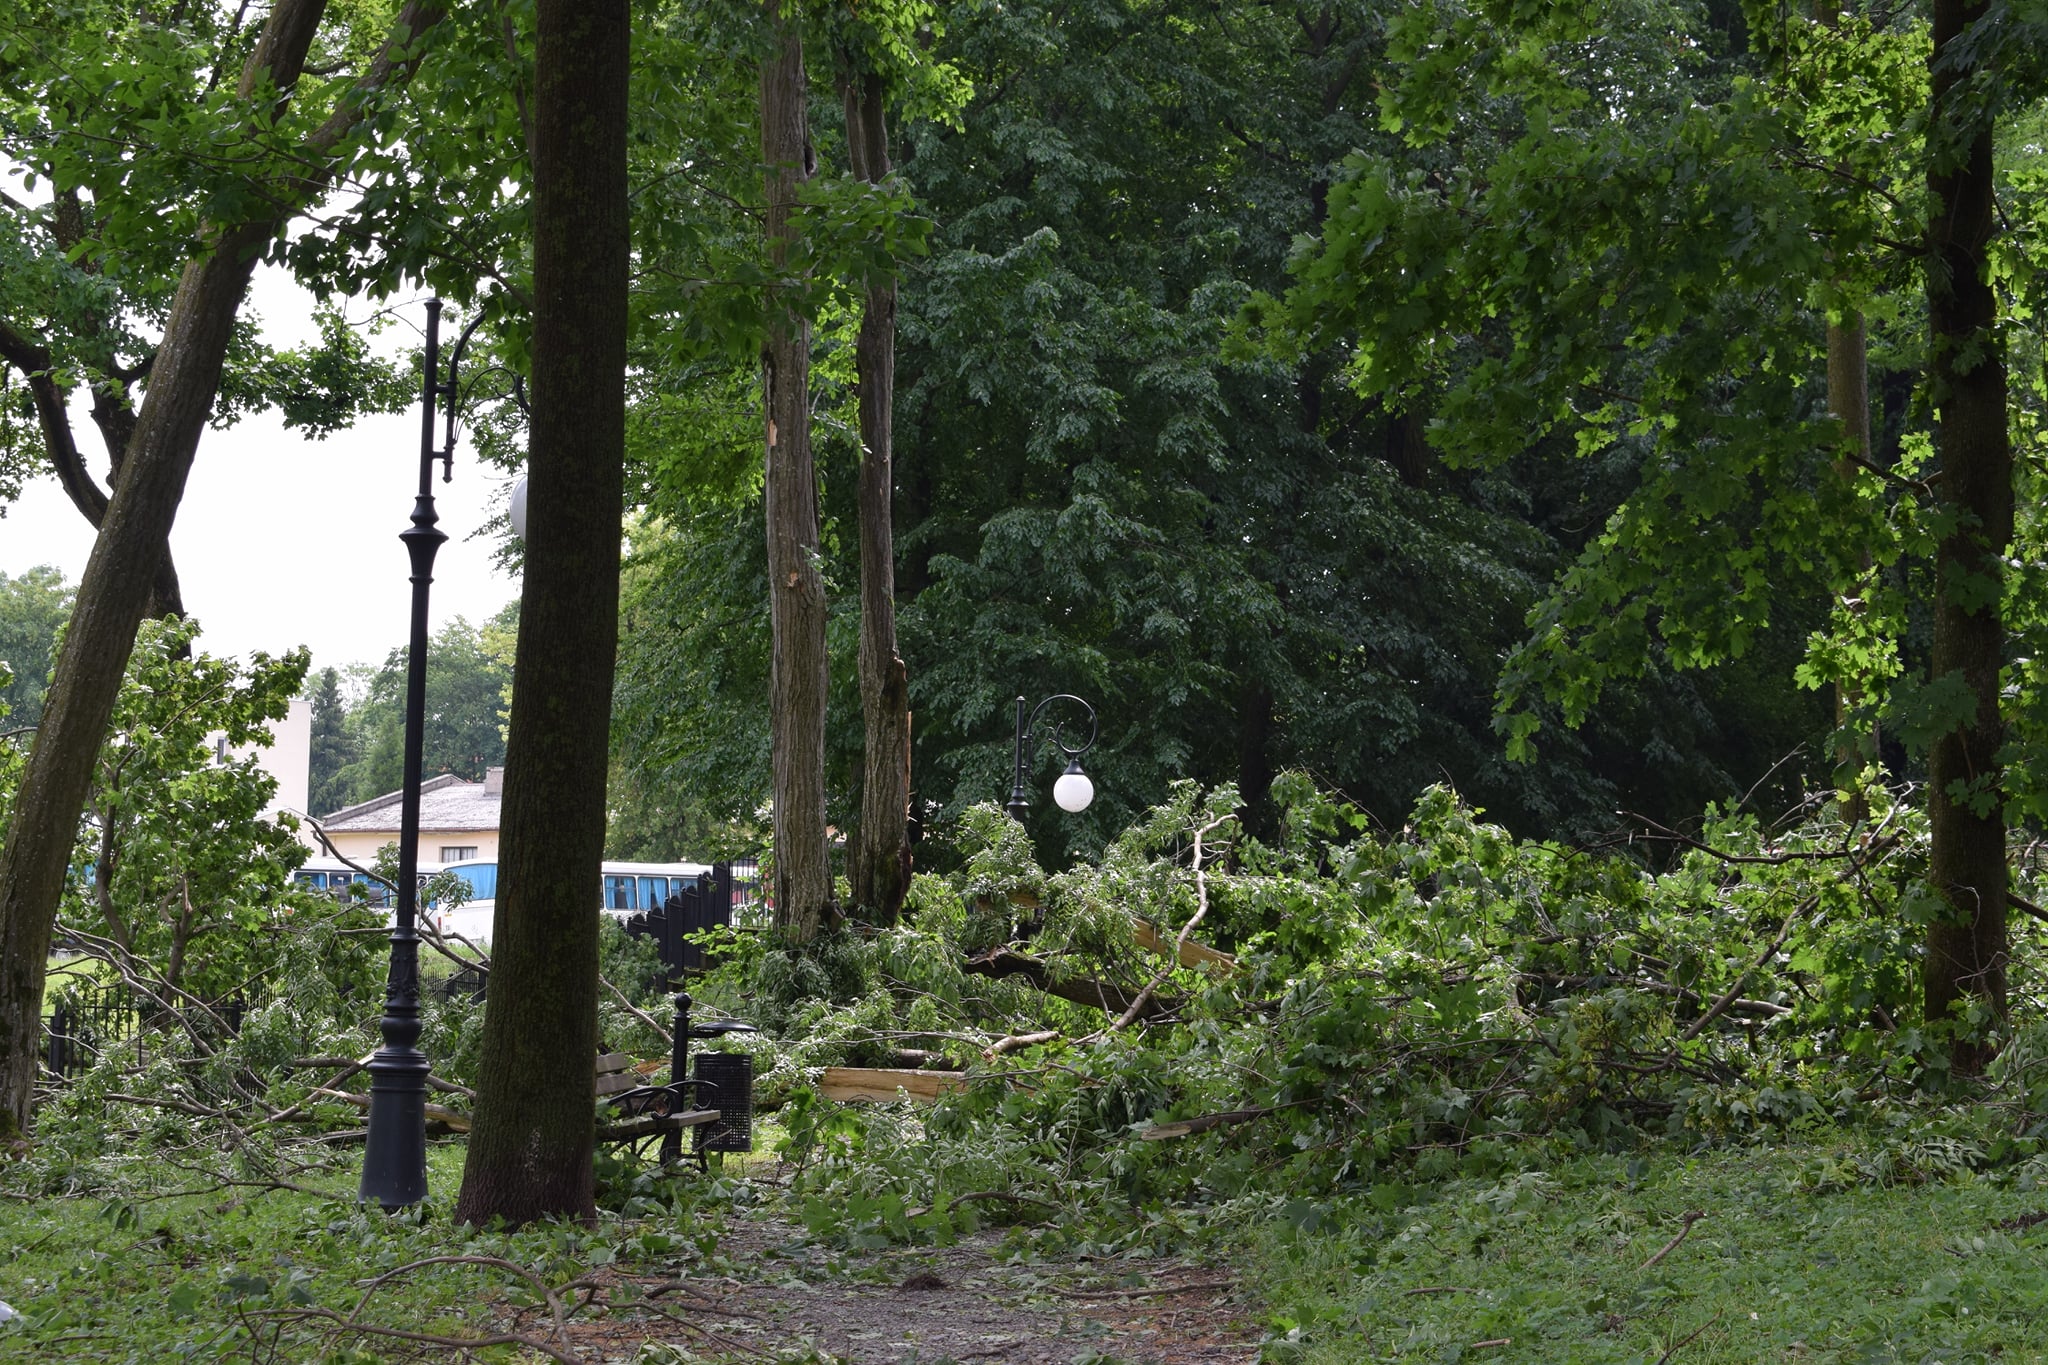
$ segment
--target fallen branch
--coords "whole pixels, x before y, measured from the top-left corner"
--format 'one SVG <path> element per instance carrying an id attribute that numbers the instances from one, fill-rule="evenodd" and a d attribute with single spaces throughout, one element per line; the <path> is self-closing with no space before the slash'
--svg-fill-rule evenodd
<path id="1" fill-rule="evenodd" d="M 1144 1289 L 1092 1290 L 1054 1290 L 1063 1296 L 1073 1298 L 1133 1298 L 1156 1297 L 1188 1292 L 1208 1292 L 1235 1288 L 1235 1281 L 1228 1279 L 1192 1282 L 1179 1285 Z"/>
<path id="2" fill-rule="evenodd" d="M 460 1095 L 474 1102 L 478 1093 L 473 1089 L 428 1073 L 425 1079 L 428 1086 L 440 1093 Z"/>
<path id="3" fill-rule="evenodd" d="M 1237 818 L 1232 812 L 1197 828 L 1193 831 L 1191 862 L 1196 881 L 1198 902 L 1196 910 L 1179 932 L 1167 963 L 1154 974 L 1123 1014 L 1103 1030 L 1105 1034 L 1119 1031 L 1127 1027 L 1138 1018 L 1158 987 L 1181 962 L 1193 931 L 1206 915 L 1209 906 L 1208 885 L 1203 863 L 1203 843 L 1205 834 Z"/>
<path id="4" fill-rule="evenodd" d="M 465 1133 L 470 1132 L 470 1116 L 430 1102 L 423 1105 L 425 1116 L 428 1120 L 441 1122 L 453 1131 Z M 367 1111 L 372 1104 L 369 1096 L 320 1088 L 311 1092 L 317 1095 L 346 1102 Z"/>
<path id="5" fill-rule="evenodd" d="M 147 1107 L 171 1110 L 218 1122 L 230 1132 L 244 1148 L 250 1144 L 249 1136 L 221 1110 L 175 1099 L 143 1097 L 110 1091 L 104 1099 Z"/>
<path id="6" fill-rule="evenodd" d="M 1277 1106 L 1267 1106 L 1214 1113 L 1183 1120 L 1155 1124 L 1139 1132 L 1140 1140 L 1161 1141 L 1188 1136 L 1221 1127 L 1238 1125 L 1276 1112 Z"/>
<path id="7" fill-rule="evenodd" d="M 1661 1262 L 1685 1240 L 1694 1224 L 1706 1216 L 1704 1211 L 1696 1210 L 1683 1213 L 1683 1224 L 1679 1232 L 1666 1244 L 1639 1267 L 1639 1271 L 1653 1268 Z"/>
<path id="8" fill-rule="evenodd" d="M 1715 1315 L 1668 1349 L 1659 1358 L 1656 1365 L 1666 1365 L 1678 1351 L 1698 1337 L 1709 1327 L 1719 1320 L 1724 1310 L 1717 1310 Z"/>
<path id="9" fill-rule="evenodd" d="M 601 973 L 598 979 L 601 984 L 627 1012 L 654 1031 L 664 1042 L 672 1048 L 674 1043 L 672 1032 L 664 1027 L 651 1016 L 637 1006 Z"/>
<path id="10" fill-rule="evenodd" d="M 1645 978 L 1622 976 L 1594 976 L 1525 972 L 1517 972 L 1519 978 L 1571 987 L 1597 987 L 1604 984 L 1642 990 L 1702 1005 L 1707 1003 L 1706 998 L 1691 989 Z M 1790 1006 L 1762 1000 L 1736 998 L 1729 1003 L 1726 1012 L 1773 1018 L 1793 1013 Z"/>
<path id="11" fill-rule="evenodd" d="M 294 1068 L 308 1068 L 320 1066 L 332 1066 L 340 1068 L 337 1073 L 326 1078 L 323 1085 L 328 1088 L 336 1086 L 366 1066 L 375 1056 L 374 1051 L 354 1060 L 328 1057 L 295 1060 L 290 1066 Z M 288 1121 L 297 1117 L 313 1094 L 318 1093 L 322 1087 L 315 1087 L 306 1100 L 302 1100 L 281 1112 L 271 1115 L 268 1121 L 275 1123 Z"/>
<path id="12" fill-rule="evenodd" d="M 932 1102 L 944 1094 L 963 1089 L 969 1081 L 960 1073 L 897 1069 L 829 1067 L 822 1072 L 817 1084 L 818 1092 L 828 1099 L 843 1103 L 858 1100 L 889 1102 L 906 1096 L 913 1101 Z"/>
<path id="13" fill-rule="evenodd" d="M 1013 1034 L 998 1040 L 983 1051 L 984 1058 L 991 1061 L 998 1057 L 1023 1048 L 1055 1041 L 1061 1036 L 1058 1030 L 1045 1030 L 1026 1034 Z"/>
<path id="14" fill-rule="evenodd" d="M 1805 900 L 1788 915 L 1777 936 L 1752 965 L 1743 970 L 1729 988 L 1711 1007 L 1680 1034 L 1679 1042 L 1687 1042 L 1697 1037 L 1702 1030 L 1730 1008 L 1754 973 L 1768 963 L 1783 946 L 1795 926 L 1817 906 L 1819 897 L 1817 893 Z"/>
<path id="15" fill-rule="evenodd" d="M 424 1258 L 400 1266 L 366 1281 L 361 1281 L 364 1291 L 355 1308 L 343 1319 L 338 1313 L 333 1316 L 359 1330 L 365 1329 L 357 1320 L 375 1292 L 395 1279 L 412 1271 L 436 1265 L 475 1265 L 503 1270 L 524 1280 L 536 1290 L 547 1304 L 563 1349 L 559 1352 L 542 1343 L 521 1337 L 518 1342 L 539 1350 L 568 1365 L 583 1365 L 582 1358 L 568 1347 L 567 1314 L 560 1297 L 532 1270 L 503 1258 L 481 1255 L 450 1255 Z"/>
<path id="16" fill-rule="evenodd" d="M 1702 852 L 1726 864 L 1780 866 L 1795 862 L 1820 862 L 1850 860 L 1860 863 L 1896 844 L 1902 836 L 1896 834 L 1833 850 L 1809 850 L 1770 854 L 1741 854 L 1729 853 L 1686 835 L 1637 812 L 1621 811 L 1622 817 L 1641 822 L 1656 838 Z"/>
<path id="17" fill-rule="evenodd" d="M 257 1310 L 252 1316 L 285 1322 L 319 1320 L 334 1323 L 334 1333 L 357 1333 L 421 1344 L 471 1350 L 504 1345 L 519 1345 L 542 1354 L 562 1365 L 589 1365 L 586 1358 L 572 1351 L 558 1348 L 542 1339 L 519 1333 L 506 1333 L 475 1337 L 439 1335 L 358 1322 L 332 1309 L 309 1307 L 303 1308 Z"/>
<path id="18" fill-rule="evenodd" d="M 1082 1006 L 1098 1008 L 1112 1014 L 1126 1010 L 1136 998 L 1118 984 L 1094 978 L 1060 977 L 1047 961 L 1004 947 L 999 947 L 964 962 L 961 967 L 965 974 L 994 978 L 1022 975 L 1035 989 Z M 1180 1001 L 1155 998 L 1142 1002 L 1143 1015 L 1148 1018 L 1163 1016 L 1178 1008 Z"/>
<path id="19" fill-rule="evenodd" d="M 943 1207 L 950 1208 L 972 1202 L 1001 1202 L 1013 1205 L 1030 1205 L 1056 1212 L 1060 1206 L 1044 1200 L 1005 1191 L 986 1190 L 967 1193 L 949 1199 Z M 905 1218 L 916 1218 L 931 1212 L 933 1206 L 919 1206 L 906 1211 Z"/>

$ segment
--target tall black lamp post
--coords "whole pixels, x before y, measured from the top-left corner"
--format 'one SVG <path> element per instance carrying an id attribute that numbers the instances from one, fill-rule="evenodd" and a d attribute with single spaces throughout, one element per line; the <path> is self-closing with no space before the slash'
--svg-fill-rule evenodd
<path id="1" fill-rule="evenodd" d="M 430 299 L 423 366 L 421 451 L 418 490 L 409 528 L 400 534 L 411 561 L 411 627 L 408 657 L 399 861 L 386 1000 L 381 1025 L 382 1045 L 366 1067 L 372 1079 L 367 1141 L 358 1199 L 395 1210 L 426 1198 L 424 1113 L 429 1063 L 417 1046 L 421 1032 L 416 915 L 429 592 L 435 555 L 448 536 L 439 530 L 431 484 L 435 459 L 443 461 L 443 482 L 451 480 L 457 404 L 457 366 L 482 312 L 467 325 L 450 354 L 445 382 L 441 379 L 439 349 L 440 299 Z M 446 397 L 443 449 L 435 450 L 436 402 Z"/>
<path id="2" fill-rule="evenodd" d="M 1080 757 L 1094 746 L 1098 725 L 1095 709 L 1086 701 L 1070 694 L 1057 694 L 1040 701 L 1027 718 L 1025 697 L 1017 697 L 1012 788 L 1005 809 L 1021 823 L 1030 807 L 1025 791 L 1030 778 L 1030 766 L 1039 746 L 1037 727 L 1040 715 L 1054 702 L 1070 702 L 1086 713 L 1090 728 L 1087 740 L 1077 746 L 1068 746 L 1060 736 L 1065 722 L 1055 725 L 1049 737 L 1068 760 L 1066 769 L 1054 785 L 1054 799 L 1061 809 L 1074 814 L 1086 809 L 1093 799 L 1093 783 L 1081 768 Z"/>

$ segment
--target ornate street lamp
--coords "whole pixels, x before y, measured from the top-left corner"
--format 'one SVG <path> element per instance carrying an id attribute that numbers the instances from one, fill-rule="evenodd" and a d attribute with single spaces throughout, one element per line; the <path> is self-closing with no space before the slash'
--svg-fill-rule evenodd
<path id="1" fill-rule="evenodd" d="M 1029 808 L 1026 792 L 1031 761 L 1035 758 L 1039 742 L 1036 729 L 1040 715 L 1054 702 L 1071 702 L 1086 712 L 1090 728 L 1088 739 L 1077 747 L 1070 747 L 1060 738 L 1064 722 L 1054 726 L 1049 738 L 1068 760 L 1067 767 L 1054 786 L 1054 800 L 1061 809 L 1070 813 L 1080 813 L 1091 803 L 1094 791 L 1092 782 L 1082 769 L 1079 758 L 1095 744 L 1098 724 L 1094 708 L 1086 701 L 1070 694 L 1057 694 L 1043 700 L 1031 711 L 1027 722 L 1025 697 L 1016 698 L 1015 742 L 1012 789 L 1005 808 L 1011 816 L 1021 822 Z"/>
<path id="2" fill-rule="evenodd" d="M 446 383 L 440 379 L 439 334 L 441 300 L 430 299 L 423 366 L 421 454 L 418 490 L 410 528 L 400 534 L 411 561 L 411 628 L 408 657 L 399 861 L 386 1000 L 381 1025 L 382 1045 L 368 1064 L 371 1086 L 366 1149 L 358 1199 L 396 1210 L 426 1198 L 424 1114 L 429 1062 L 416 1046 L 421 1033 L 416 920 L 429 591 L 435 555 L 448 536 L 439 530 L 431 486 L 434 460 L 443 461 L 443 482 L 451 480 L 458 398 L 457 371 L 464 350 L 483 315 L 480 310 L 463 331 L 449 356 Z M 436 402 L 446 397 L 443 449 L 434 449 Z"/>

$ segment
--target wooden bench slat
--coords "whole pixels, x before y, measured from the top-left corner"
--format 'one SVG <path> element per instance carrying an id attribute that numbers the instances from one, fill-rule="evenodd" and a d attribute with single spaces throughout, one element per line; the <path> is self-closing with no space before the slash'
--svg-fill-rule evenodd
<path id="1" fill-rule="evenodd" d="M 644 1082 L 644 1078 L 631 1071 L 601 1074 L 596 1077 L 595 1088 L 596 1095 L 601 1098 L 617 1094 L 640 1087 Z"/>
<path id="2" fill-rule="evenodd" d="M 628 1053 L 619 1052 L 598 1055 L 595 1059 L 595 1071 L 600 1074 L 622 1071 L 631 1065 L 634 1059 Z"/>

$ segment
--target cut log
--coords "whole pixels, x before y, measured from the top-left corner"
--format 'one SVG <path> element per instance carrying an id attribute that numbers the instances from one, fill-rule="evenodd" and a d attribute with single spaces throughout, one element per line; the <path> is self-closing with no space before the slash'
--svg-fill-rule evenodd
<path id="1" fill-rule="evenodd" d="M 916 1102 L 931 1103 L 946 1093 L 964 1088 L 967 1080 L 960 1074 L 912 1070 L 834 1067 L 825 1069 L 819 1085 L 819 1092 L 829 1099 L 841 1102 L 858 1101 L 888 1102 L 906 1098 Z"/>
<path id="2" fill-rule="evenodd" d="M 1233 956 L 1191 940 L 1179 947 L 1178 962 L 1182 967 L 1209 972 L 1212 976 L 1223 977 L 1235 972 L 1236 962 Z M 1173 952 L 1177 934 L 1165 934 L 1147 920 L 1137 920 L 1134 929 L 1135 939 L 1140 947 L 1163 956 Z"/>
<path id="3" fill-rule="evenodd" d="M 1163 1141 L 1192 1135 L 1217 1128 L 1241 1124 L 1274 1112 L 1270 1106 L 1221 1112 L 1153 1125 L 1141 1131 L 1138 1136 L 1145 1141 Z"/>
<path id="4" fill-rule="evenodd" d="M 1130 1007 L 1138 994 L 1114 983 L 1083 977 L 1057 977 L 1045 961 L 1005 948 L 995 948 L 962 964 L 966 974 L 996 978 L 1021 975 L 1036 989 L 1086 1007 L 1099 1008 L 1112 1015 L 1120 1015 Z M 1149 1019 L 1172 1013 L 1180 1003 L 1177 998 L 1162 998 L 1155 994 L 1146 1004 L 1139 1017 Z"/>

